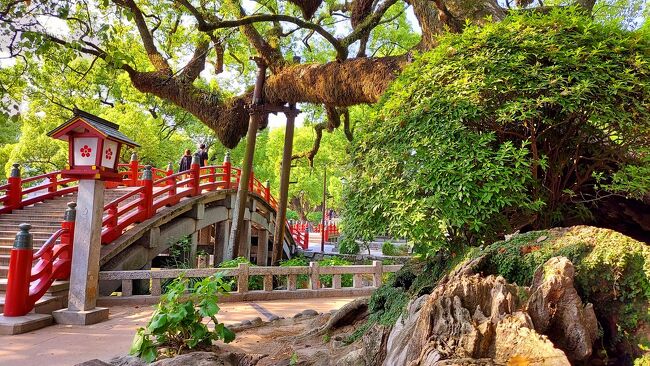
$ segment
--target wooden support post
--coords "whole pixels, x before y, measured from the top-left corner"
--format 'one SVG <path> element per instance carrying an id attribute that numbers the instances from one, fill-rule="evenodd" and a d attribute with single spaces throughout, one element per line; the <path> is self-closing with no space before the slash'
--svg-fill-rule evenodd
<path id="1" fill-rule="evenodd" d="M 258 230 L 257 253 L 256 252 L 257 261 L 257 265 L 262 266 L 266 266 L 268 261 L 268 236 L 269 234 L 267 230 L 263 228 Z"/>
<path id="2" fill-rule="evenodd" d="M 295 119 L 298 113 L 293 103 L 289 107 L 291 111 L 285 112 L 287 120 L 285 132 L 285 137 L 282 164 L 281 168 L 280 189 L 280 193 L 277 212 L 273 246 L 272 255 L 272 265 L 277 265 L 282 258 L 282 254 L 285 230 L 286 213 L 288 200 L 288 192 L 290 176 L 290 171 L 293 142 Z"/>
<path id="3" fill-rule="evenodd" d="M 214 263 L 216 268 L 222 261 L 227 260 L 234 259 L 232 258 L 224 258 L 228 245 L 230 228 L 230 221 L 226 220 L 227 221 L 220 222 L 216 224 L 215 240 Z"/>
<path id="4" fill-rule="evenodd" d="M 234 210 L 233 220 L 230 235 L 228 248 L 229 252 L 225 257 L 228 258 L 234 257 L 231 251 L 235 248 L 241 235 L 244 223 L 244 212 L 248 198 L 248 185 L 253 163 L 256 140 L 256 136 L 258 129 L 258 122 L 261 117 L 260 111 L 254 108 L 263 105 L 262 96 L 262 91 L 264 84 L 266 72 L 266 66 L 262 60 L 255 59 L 258 65 L 258 71 L 256 83 L 253 95 L 252 105 L 253 109 L 251 109 L 247 134 L 246 151 L 243 164 L 241 168 L 241 174 Z"/>

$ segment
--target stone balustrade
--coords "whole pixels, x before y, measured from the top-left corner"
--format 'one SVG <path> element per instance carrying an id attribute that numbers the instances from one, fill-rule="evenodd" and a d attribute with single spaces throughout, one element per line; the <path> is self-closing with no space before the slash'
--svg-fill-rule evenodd
<path id="1" fill-rule="evenodd" d="M 331 297 L 367 296 L 382 285 L 384 274 L 397 272 L 403 265 L 384 265 L 379 261 L 373 261 L 373 265 L 327 266 L 319 266 L 318 262 L 310 262 L 310 266 L 277 267 L 253 266 L 243 263 L 236 268 L 176 269 L 121 271 L 107 271 L 99 273 L 99 281 L 122 281 L 122 291 L 116 295 L 100 297 L 97 303 L 101 306 L 109 306 L 123 304 L 154 304 L 158 302 L 162 291 L 162 285 L 165 281 L 183 275 L 188 278 L 203 278 L 219 273 L 227 277 L 233 277 L 237 289 L 220 300 L 226 302 Z M 133 280 L 140 281 L 149 281 L 149 295 L 135 295 L 133 289 Z M 262 278 L 263 290 L 249 290 L 249 282 L 250 276 L 258 276 Z M 332 275 L 331 287 L 323 287 L 321 280 L 322 275 Z M 352 275 L 352 287 L 343 287 L 342 282 L 343 275 Z M 305 288 L 298 288 L 300 275 L 306 276 L 308 280 Z M 274 288 L 274 277 L 276 277 L 275 283 L 284 283 L 284 286 Z"/>

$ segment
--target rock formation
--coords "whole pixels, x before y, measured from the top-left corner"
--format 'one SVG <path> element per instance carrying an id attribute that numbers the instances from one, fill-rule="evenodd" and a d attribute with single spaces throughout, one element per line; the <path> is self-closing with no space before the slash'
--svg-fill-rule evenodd
<path id="1" fill-rule="evenodd" d="M 527 304 L 527 311 L 530 316 L 537 331 L 548 336 L 558 348 L 563 349 L 571 360 L 585 360 L 591 355 L 593 344 L 597 337 L 598 328 L 597 321 L 592 304 L 583 305 L 573 283 L 575 272 L 573 264 L 566 257 L 555 257 L 548 260 L 543 267 L 540 267 L 536 270 L 531 288 L 531 294 Z"/>

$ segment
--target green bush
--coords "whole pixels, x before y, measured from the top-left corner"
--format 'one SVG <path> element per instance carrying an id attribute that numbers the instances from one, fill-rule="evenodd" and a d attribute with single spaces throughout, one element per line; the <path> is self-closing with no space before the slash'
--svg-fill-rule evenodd
<path id="1" fill-rule="evenodd" d="M 293 210 L 287 210 L 286 215 L 286 219 L 289 220 L 299 220 L 300 217 L 299 216 L 297 212 Z"/>
<path id="2" fill-rule="evenodd" d="M 325 259 L 318 262 L 320 266 L 325 266 L 323 267 L 331 266 L 335 266 L 352 265 L 353 263 L 347 260 L 341 258 L 335 257 Z M 353 278 L 352 274 L 345 274 L 341 276 L 341 287 L 352 287 L 353 283 Z M 332 281 L 333 275 L 321 275 L 320 278 L 321 285 L 325 287 L 332 287 Z"/>
<path id="3" fill-rule="evenodd" d="M 318 211 L 314 212 L 309 212 L 306 216 L 307 220 L 317 225 L 318 224 L 322 223 L 322 221 L 323 217 L 322 212 Z"/>
<path id="4" fill-rule="evenodd" d="M 360 249 L 358 243 L 354 240 L 347 236 L 343 236 L 340 238 L 338 250 L 339 248 L 339 253 L 344 254 L 350 254 L 355 255 L 359 253 Z"/>
<path id="5" fill-rule="evenodd" d="M 216 315 L 219 310 L 218 302 L 220 297 L 231 290 L 230 283 L 223 280 L 219 274 L 204 279 L 194 284 L 190 293 L 186 295 L 186 290 L 189 284 L 188 280 L 182 276 L 174 280 L 168 287 L 168 292 L 162 295 L 159 303 L 146 328 L 139 328 L 135 336 L 129 353 L 140 357 L 149 362 L 153 362 L 158 356 L 158 348 L 163 347 L 167 349 L 167 356 L 172 356 L 186 349 L 193 349 L 199 346 L 209 346 L 213 340 L 222 339 L 226 344 L 235 339 L 235 334 L 217 320 Z M 214 325 L 214 331 L 207 327 L 211 321 Z M 205 317 L 208 321 L 204 322 Z"/>
<path id="6" fill-rule="evenodd" d="M 412 238 L 419 252 L 434 253 L 440 247 L 464 244 L 477 245 L 492 242 L 501 235 L 525 225 L 540 227 L 554 226 L 559 222 L 582 222 L 591 214 L 589 202 L 612 192 L 638 199 L 650 191 L 650 110 L 647 106 L 650 95 L 650 38 L 640 32 L 630 32 L 611 25 L 598 23 L 572 9 L 552 11 L 546 15 L 528 12 L 510 15 L 503 21 L 465 28 L 462 34 L 450 34 L 437 38 L 438 46 L 432 51 L 415 56 L 416 61 L 407 67 L 375 106 L 366 122 L 356 131 L 351 158 L 353 167 L 343 194 L 344 233 L 350 237 L 367 239 L 382 232 Z"/>
<path id="7" fill-rule="evenodd" d="M 295 266 L 309 266 L 309 260 L 302 256 L 295 256 L 293 258 L 281 261 L 280 264 L 281 267 Z M 297 279 L 296 288 L 307 288 L 309 283 L 309 275 L 297 275 Z M 281 276 L 284 277 L 280 279 L 280 283 L 281 282 L 286 284 L 286 276 Z"/>
<path id="8" fill-rule="evenodd" d="M 225 261 L 219 264 L 218 268 L 236 268 L 241 263 L 246 263 L 250 266 L 257 266 L 251 262 L 247 259 L 243 257 L 238 257 L 231 260 Z M 263 276 L 254 275 L 256 276 L 249 276 L 248 286 L 250 290 L 263 290 Z"/>

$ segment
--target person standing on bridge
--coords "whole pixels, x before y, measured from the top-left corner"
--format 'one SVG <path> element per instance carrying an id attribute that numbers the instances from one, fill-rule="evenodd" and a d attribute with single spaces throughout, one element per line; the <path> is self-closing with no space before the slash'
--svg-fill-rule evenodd
<path id="1" fill-rule="evenodd" d="M 185 152 L 180 161 L 179 168 L 179 172 L 181 172 L 189 170 L 191 166 L 192 158 L 191 151 L 188 149 L 186 149 Z"/>
<path id="2" fill-rule="evenodd" d="M 199 159 L 199 163 L 200 167 L 203 167 L 207 165 L 208 159 L 208 155 L 207 151 L 206 146 L 205 144 L 201 144 L 198 146 L 199 150 L 195 153 Z"/>

